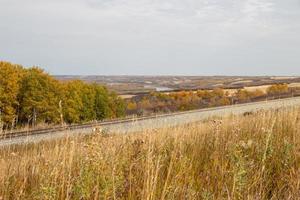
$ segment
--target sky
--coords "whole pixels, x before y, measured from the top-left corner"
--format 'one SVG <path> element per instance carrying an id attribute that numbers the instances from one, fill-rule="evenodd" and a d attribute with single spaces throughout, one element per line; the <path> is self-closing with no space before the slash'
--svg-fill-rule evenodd
<path id="1" fill-rule="evenodd" d="M 38 66 L 55 75 L 300 75 L 300 0 L 0 0 L 0 60 L 8 61 L 26 66 Z"/>

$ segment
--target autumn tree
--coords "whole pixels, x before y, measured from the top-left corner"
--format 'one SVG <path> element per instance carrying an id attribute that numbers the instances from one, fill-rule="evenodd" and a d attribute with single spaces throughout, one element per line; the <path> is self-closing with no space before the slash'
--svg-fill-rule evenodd
<path id="1" fill-rule="evenodd" d="M 4 94 L 4 90 L 2 85 L 0 85 L 0 100 Z M 3 106 L 3 104 L 1 100 L 0 103 L 0 113 L 2 110 L 1 109 Z M 1 112 L 0 114 L 1 116 Z"/>
<path id="2" fill-rule="evenodd" d="M 1 100 L 0 102 L 0 132 L 1 134 L 3 129 L 3 125 L 2 114 L 3 116 L 1 108 L 3 107 L 2 104 Z M 3 94 L 3 89 L 1 85 L 0 86 L 0 98 Z"/>
<path id="3" fill-rule="evenodd" d="M 289 89 L 287 84 L 276 84 L 271 86 L 267 89 L 267 93 L 270 95 L 277 95 L 284 94 L 289 92 Z"/>
<path id="4" fill-rule="evenodd" d="M 94 120 L 101 120 L 107 118 L 121 117 L 125 115 L 125 102 L 117 94 L 109 92 L 105 87 L 95 84 L 90 84 L 79 80 L 64 82 L 58 81 L 41 69 L 36 67 L 26 69 L 21 66 L 12 64 L 5 62 L 0 62 L 0 117 L 5 127 L 13 127 L 16 123 L 23 124 L 51 123 L 79 123 Z"/>
<path id="5" fill-rule="evenodd" d="M 17 98 L 18 92 L 19 94 L 20 81 L 22 77 L 23 72 L 20 66 L 11 64 L 12 63 L 4 62 L 0 62 L 0 88 L 1 92 L 0 99 L 0 109 L 2 117 L 2 121 L 7 125 L 5 126 L 12 126 L 17 119 L 17 111 L 19 107 L 19 104 Z"/>
<path id="6" fill-rule="evenodd" d="M 249 92 L 247 90 L 243 89 L 239 89 L 236 93 L 235 95 L 239 102 L 242 102 L 249 101 L 250 97 L 249 99 Z"/>
<path id="7" fill-rule="evenodd" d="M 265 96 L 265 94 L 262 90 L 258 89 L 256 89 L 256 90 L 251 92 L 250 94 L 251 98 L 255 98 Z"/>
<path id="8" fill-rule="evenodd" d="M 223 89 L 219 88 L 215 88 L 214 90 L 213 88 L 212 95 L 219 98 L 220 98 L 224 97 L 225 93 Z"/>
<path id="9" fill-rule="evenodd" d="M 137 108 L 137 103 L 134 101 L 129 101 L 127 104 L 127 109 L 130 111 L 135 111 Z"/>
<path id="10" fill-rule="evenodd" d="M 64 92 L 62 106 L 63 108 L 64 118 L 67 123 L 79 123 L 81 120 L 81 112 L 84 108 L 81 96 L 81 91 L 84 84 L 82 81 L 76 80 L 75 81 L 71 81 L 64 84 L 63 89 L 64 87 Z"/>
<path id="11" fill-rule="evenodd" d="M 24 122 L 30 122 L 34 125 L 39 122 L 52 123 L 56 123 L 60 121 L 59 108 L 59 103 L 60 99 L 58 95 L 58 82 L 53 78 L 47 74 L 43 70 L 34 67 L 26 71 L 21 83 L 20 92 L 18 98 L 20 105 L 20 119 Z"/>
<path id="12" fill-rule="evenodd" d="M 87 84 L 78 80 L 65 83 L 65 91 L 63 109 L 66 122 L 71 123 L 76 123 L 86 121 L 97 120 L 101 120 L 107 118 L 112 118 L 124 116 L 125 112 L 125 105 L 122 99 L 115 94 L 108 91 L 105 87 L 95 84 Z"/>

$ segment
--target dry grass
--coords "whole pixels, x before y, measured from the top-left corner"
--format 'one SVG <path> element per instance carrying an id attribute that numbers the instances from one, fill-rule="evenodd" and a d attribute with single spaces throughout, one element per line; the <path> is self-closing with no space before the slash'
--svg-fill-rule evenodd
<path id="1" fill-rule="evenodd" d="M 300 87 L 300 83 L 292 83 L 287 86 L 292 87 L 296 88 Z"/>
<path id="2" fill-rule="evenodd" d="M 298 109 L 263 112 L 243 117 L 232 116 L 221 120 L 204 122 L 171 129 L 164 129 L 129 135 L 115 135 L 107 137 L 97 136 L 82 137 L 19 147 L 12 147 L 0 150 L 0 199 L 150 199 L 300 199 L 300 113 Z"/>

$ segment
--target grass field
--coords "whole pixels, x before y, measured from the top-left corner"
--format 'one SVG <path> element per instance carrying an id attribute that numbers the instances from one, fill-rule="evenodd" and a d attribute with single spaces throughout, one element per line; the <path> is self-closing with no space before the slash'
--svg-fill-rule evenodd
<path id="1" fill-rule="evenodd" d="M 0 150 L 0 199 L 165 199 L 300 199 L 300 112 L 299 108 L 253 113 L 246 116 L 235 116 L 206 121 L 170 129 L 161 129 L 126 135 L 114 135 L 104 136 L 98 135 L 72 138 L 56 141 L 24 146 L 5 147 Z"/>

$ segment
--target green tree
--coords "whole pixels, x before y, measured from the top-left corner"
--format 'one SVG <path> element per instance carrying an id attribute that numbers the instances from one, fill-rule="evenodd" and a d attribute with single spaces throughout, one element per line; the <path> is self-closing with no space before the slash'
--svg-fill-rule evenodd
<path id="1" fill-rule="evenodd" d="M 94 88 L 90 85 L 88 84 L 84 84 L 82 87 L 81 95 L 83 106 L 83 107 L 81 110 L 81 120 L 84 121 L 89 121 L 94 120 L 96 119 L 95 104 L 95 92 Z"/>
<path id="2" fill-rule="evenodd" d="M 99 120 L 100 120 L 111 117 L 112 116 L 112 112 L 109 106 L 109 94 L 106 88 L 98 85 L 96 84 L 93 85 L 95 92 L 95 107 L 96 119 Z"/>
<path id="3" fill-rule="evenodd" d="M 123 99 L 119 97 L 118 97 L 116 93 L 112 92 L 110 95 L 110 96 L 109 102 L 110 108 L 112 111 L 112 116 L 113 118 L 117 117 L 121 117 L 125 116 L 126 106 L 126 105 Z"/>

